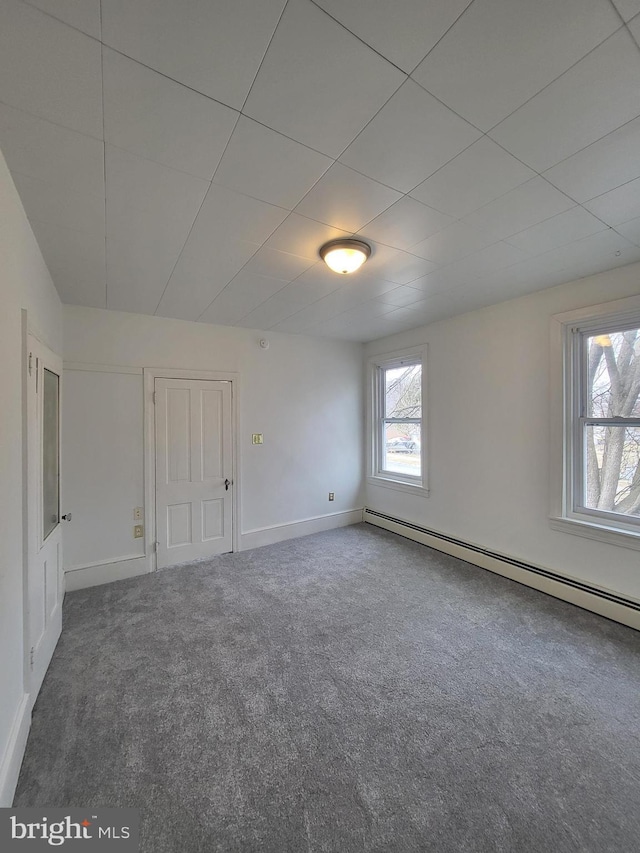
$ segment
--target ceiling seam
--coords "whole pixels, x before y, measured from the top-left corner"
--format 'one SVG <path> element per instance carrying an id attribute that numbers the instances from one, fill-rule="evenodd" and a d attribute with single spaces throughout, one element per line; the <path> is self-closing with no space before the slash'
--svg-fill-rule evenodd
<path id="1" fill-rule="evenodd" d="M 395 63 L 367 42 L 360 36 L 355 33 L 344 24 L 325 9 L 315 0 L 309 0 L 309 2 L 335 23 L 386 62 L 395 68 L 406 76 L 409 74 L 401 68 Z"/>
<path id="2" fill-rule="evenodd" d="M 460 13 L 453 22 L 414 67 L 411 72 L 408 72 L 410 76 L 413 80 L 412 76 L 417 69 L 426 59 L 431 53 L 449 33 L 458 22 L 467 12 L 475 2 L 475 0 L 471 0 Z"/>
<path id="3" fill-rule="evenodd" d="M 628 28 L 623 24 L 611 33 L 556 77 L 531 96 L 524 101 L 507 115 L 486 131 L 486 135 L 490 135 L 497 127 L 520 110 L 535 98 L 559 80 L 608 41 L 622 31 Z"/>
<path id="4" fill-rule="evenodd" d="M 277 30 L 289 4 L 289 0 L 286 0 L 277 21 L 259 64 L 239 112 L 243 113 L 244 109 L 255 84 L 257 78 L 259 74 Z"/>

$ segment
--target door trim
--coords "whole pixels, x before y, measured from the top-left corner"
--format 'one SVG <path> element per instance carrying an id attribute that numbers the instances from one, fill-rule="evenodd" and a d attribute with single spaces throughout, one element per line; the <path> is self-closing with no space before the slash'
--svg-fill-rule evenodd
<path id="1" fill-rule="evenodd" d="M 23 484 L 23 672 L 24 690 L 31 708 L 35 702 L 62 630 L 62 608 L 65 592 L 65 585 L 63 565 L 63 534 L 61 525 L 62 501 L 61 477 L 62 465 L 62 447 L 61 442 L 62 424 L 63 361 L 61 356 L 52 350 L 30 323 L 27 313 L 23 308 L 22 315 L 23 352 L 22 379 L 23 452 L 22 456 Z M 45 614 L 42 635 L 33 647 L 33 617 L 30 580 L 34 561 L 43 550 L 53 530 L 43 538 L 42 523 L 42 396 L 36 393 L 35 408 L 35 426 L 31 421 L 29 356 L 32 352 L 36 355 L 32 367 L 36 375 L 36 384 L 40 375 L 39 359 L 42 363 L 42 377 L 45 369 L 51 369 L 58 377 L 58 523 L 55 528 L 58 532 L 57 557 L 56 600 L 53 609 Z M 31 458 L 31 438 L 34 427 L 37 433 L 36 457 Z M 39 483 L 32 489 L 31 476 L 32 466 L 37 457 L 36 468 Z M 37 549 L 34 553 L 33 526 L 37 531 Z"/>
<path id="2" fill-rule="evenodd" d="M 233 552 L 240 550 L 241 510 L 240 489 L 239 417 L 240 376 L 238 372 L 220 371 L 188 370 L 169 368 L 145 368 L 143 370 L 144 396 L 144 482 L 145 506 L 145 527 L 144 546 L 149 572 L 156 572 L 157 564 L 156 553 L 154 545 L 157 539 L 156 522 L 156 491 L 155 472 L 156 452 L 155 429 L 155 405 L 153 399 L 156 379 L 173 379 L 227 381 L 231 383 L 231 420 L 233 497 L 232 548 Z"/>

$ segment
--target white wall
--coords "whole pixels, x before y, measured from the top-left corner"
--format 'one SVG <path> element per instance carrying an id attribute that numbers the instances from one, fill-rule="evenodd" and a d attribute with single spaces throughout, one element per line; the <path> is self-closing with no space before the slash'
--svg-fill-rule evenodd
<path id="1" fill-rule="evenodd" d="M 109 366 L 112 371 L 156 367 L 239 372 L 240 392 L 241 533 L 244 547 L 277 537 L 278 533 L 250 534 L 254 531 L 362 507 L 363 413 L 362 345 L 357 344 L 215 326 L 162 318 L 64 306 L 65 364 Z M 129 373 L 65 370 L 63 483 L 65 507 L 74 513 L 74 520 L 65 531 L 65 567 L 70 568 L 103 560 L 118 561 L 138 552 L 132 536 L 132 507 L 142 504 L 142 376 Z M 252 446 L 251 433 L 264 433 L 264 445 Z M 268 350 L 259 347 L 259 338 L 267 336 L 271 344 Z M 335 491 L 335 502 L 328 502 L 328 491 Z"/>
<path id="2" fill-rule="evenodd" d="M 28 729 L 23 678 L 23 530 L 23 503 L 22 332 L 21 309 L 27 309 L 29 325 L 54 352 L 62 353 L 61 306 L 2 155 L 0 153 L 0 292 L 1 296 L 0 329 L 0 472 L 0 805 L 7 805 L 12 797 L 21 758 L 21 743 Z"/>
<path id="3" fill-rule="evenodd" d="M 62 436 L 63 482 L 62 497 L 64 512 L 72 511 L 72 522 L 65 527 L 64 560 L 66 570 L 97 564 L 144 556 L 144 539 L 132 539 L 133 509 L 143 505 L 143 373 L 105 372 L 65 369 L 62 406 L 64 425 Z"/>
<path id="4" fill-rule="evenodd" d="M 550 529 L 549 453 L 550 431 L 550 317 L 554 314 L 640 293 L 640 264 L 635 264 L 456 317 L 368 344 L 365 349 L 367 356 L 427 342 L 428 348 L 429 497 L 423 498 L 369 484 L 366 489 L 366 505 L 372 509 L 550 569 L 640 599 L 640 563 L 637 552 Z"/>

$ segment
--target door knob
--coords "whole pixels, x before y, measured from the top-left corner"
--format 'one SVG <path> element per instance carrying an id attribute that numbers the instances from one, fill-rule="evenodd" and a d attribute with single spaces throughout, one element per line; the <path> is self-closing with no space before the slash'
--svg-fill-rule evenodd
<path id="1" fill-rule="evenodd" d="M 232 483 L 233 482 L 228 479 L 225 479 L 224 483 L 225 487 L 225 490 L 228 491 L 229 487 Z"/>
<path id="2" fill-rule="evenodd" d="M 69 523 L 72 519 L 72 514 L 70 511 L 69 513 L 62 515 L 61 518 L 62 520 L 69 521 Z"/>

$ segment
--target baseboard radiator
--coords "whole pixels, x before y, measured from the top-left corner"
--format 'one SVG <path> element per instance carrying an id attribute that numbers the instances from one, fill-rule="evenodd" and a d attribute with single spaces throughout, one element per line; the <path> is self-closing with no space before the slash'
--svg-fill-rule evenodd
<path id="1" fill-rule="evenodd" d="M 531 564 L 458 539 L 454 537 L 366 508 L 363 517 L 364 521 L 451 555 L 540 591 L 636 629 L 640 631 L 640 602 L 625 598 L 611 591 L 592 586 L 582 581 L 558 574 L 549 569 Z"/>

